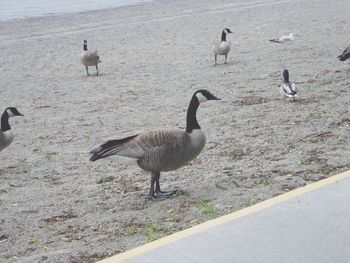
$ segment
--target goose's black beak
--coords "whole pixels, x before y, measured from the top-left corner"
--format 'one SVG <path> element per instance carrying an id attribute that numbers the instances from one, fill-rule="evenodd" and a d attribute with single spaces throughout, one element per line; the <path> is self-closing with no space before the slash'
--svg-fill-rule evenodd
<path id="1" fill-rule="evenodd" d="M 214 96 L 210 99 L 213 100 L 220 100 L 222 99 L 215 96 Z"/>

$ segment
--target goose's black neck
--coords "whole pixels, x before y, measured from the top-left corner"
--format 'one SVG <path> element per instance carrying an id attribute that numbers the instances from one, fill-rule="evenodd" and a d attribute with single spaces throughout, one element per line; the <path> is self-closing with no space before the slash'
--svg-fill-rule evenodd
<path id="1" fill-rule="evenodd" d="M 9 117 L 9 116 L 6 110 L 5 110 L 1 117 L 1 131 L 4 132 L 10 130 L 11 128 L 8 121 Z"/>
<path id="2" fill-rule="evenodd" d="M 84 43 L 83 48 L 84 51 L 87 51 L 87 43 Z"/>
<path id="3" fill-rule="evenodd" d="M 289 72 L 286 70 L 284 70 L 283 73 L 283 75 L 285 83 L 288 83 L 289 81 Z"/>
<path id="4" fill-rule="evenodd" d="M 224 29 L 222 33 L 221 39 L 222 43 L 224 41 L 226 41 L 226 33 Z"/>
<path id="5" fill-rule="evenodd" d="M 200 103 L 199 102 L 195 94 L 193 96 L 190 102 L 187 112 L 187 119 L 186 132 L 190 133 L 195 129 L 201 129 L 197 121 L 196 114 L 198 108 Z"/>

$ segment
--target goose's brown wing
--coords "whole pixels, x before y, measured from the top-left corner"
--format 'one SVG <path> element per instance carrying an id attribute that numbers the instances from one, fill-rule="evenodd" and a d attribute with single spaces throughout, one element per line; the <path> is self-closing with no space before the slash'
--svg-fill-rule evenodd
<path id="1" fill-rule="evenodd" d="M 114 155 L 137 159 L 142 159 L 145 155 L 150 156 L 162 156 L 161 152 L 171 152 L 173 148 L 178 148 L 180 143 L 186 142 L 189 138 L 187 133 L 181 130 L 177 129 L 163 129 L 161 130 L 157 130 L 146 132 L 128 137 L 118 140 L 112 140 L 108 141 L 99 147 L 95 149 L 90 152 L 91 156 L 90 160 L 93 161 L 110 156 Z"/>

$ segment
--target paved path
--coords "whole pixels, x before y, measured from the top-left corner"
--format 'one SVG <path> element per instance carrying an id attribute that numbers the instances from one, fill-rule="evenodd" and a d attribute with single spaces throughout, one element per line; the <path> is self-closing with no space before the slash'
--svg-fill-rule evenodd
<path id="1" fill-rule="evenodd" d="M 299 263 L 304 262 L 311 263 L 350 262 L 350 171 L 346 172 L 268 200 L 248 208 L 194 227 L 102 261 L 100 263 L 113 263 L 117 262 L 134 263 L 160 262 L 169 263 L 226 263 L 230 262 L 245 263 L 285 263 Z"/>

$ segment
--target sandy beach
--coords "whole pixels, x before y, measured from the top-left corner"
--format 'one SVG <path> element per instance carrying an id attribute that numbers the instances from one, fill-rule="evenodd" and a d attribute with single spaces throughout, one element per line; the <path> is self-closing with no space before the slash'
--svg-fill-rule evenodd
<path id="1" fill-rule="evenodd" d="M 349 124 L 350 64 L 338 61 L 337 57 L 350 41 L 349 22 L 350 6 L 348 0 L 329 1 L 323 0 L 257 0 L 243 1 L 211 0 L 175 1 L 162 0 L 139 5 L 91 12 L 4 22 L 0 23 L 0 103 L 1 109 L 15 105 L 24 116 L 10 119 L 10 123 L 16 135 L 14 143 L 0 153 L 0 257 L 2 262 L 92 262 L 143 244 L 157 238 L 239 209 L 350 168 Z M 186 111 L 193 92 L 204 87 L 223 100 L 202 104 L 198 111 L 198 120 L 207 137 L 207 145 L 199 157 L 184 168 L 161 174 L 161 184 L 164 189 L 179 189 L 178 194 L 167 201 L 153 202 L 147 199 L 150 176 L 137 167 L 122 165 L 106 160 L 89 162 L 89 151 L 107 139 L 117 138 L 160 127 L 186 127 Z M 88 40 L 89 49 L 98 49 L 101 58 L 100 75 L 87 77 L 79 58 L 84 39 Z M 227 37 L 233 44 L 226 66 L 220 56 L 219 66 L 215 66 L 209 43 L 219 39 L 225 26 L 234 32 Z M 294 102 L 283 100 L 278 93 L 284 67 L 289 69 L 291 79 L 300 85 L 299 99 Z M 268 40 L 292 32 L 299 34 L 293 44 L 279 45 Z"/>

